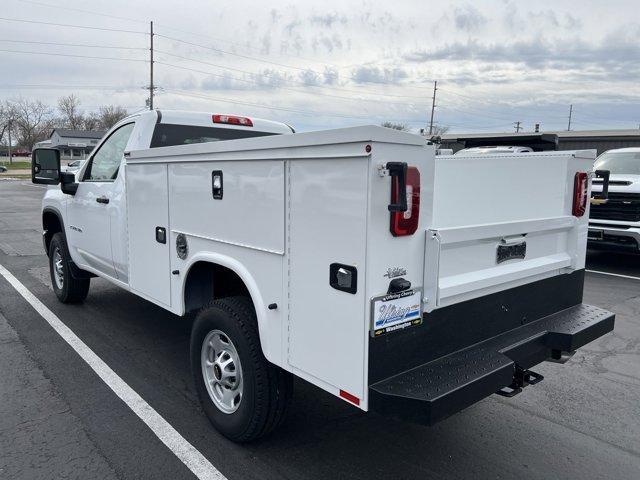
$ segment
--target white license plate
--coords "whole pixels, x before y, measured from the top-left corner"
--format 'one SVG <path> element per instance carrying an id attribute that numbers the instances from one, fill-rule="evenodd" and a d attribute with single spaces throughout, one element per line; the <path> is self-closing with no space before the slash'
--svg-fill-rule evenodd
<path id="1" fill-rule="evenodd" d="M 372 321 L 371 332 L 371 336 L 378 336 L 395 331 L 422 324 L 422 289 L 413 289 L 403 292 L 376 297 L 371 300 Z"/>

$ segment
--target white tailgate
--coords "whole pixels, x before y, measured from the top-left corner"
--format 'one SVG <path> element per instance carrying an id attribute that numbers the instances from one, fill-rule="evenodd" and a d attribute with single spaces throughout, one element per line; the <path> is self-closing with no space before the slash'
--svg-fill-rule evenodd
<path id="1" fill-rule="evenodd" d="M 577 171 L 591 171 L 595 155 L 593 151 L 484 156 L 480 157 L 437 157 L 432 226 L 427 229 L 424 274 L 425 298 L 425 310 L 430 310 L 584 267 L 589 211 L 580 219 L 572 215 L 574 176 Z"/>

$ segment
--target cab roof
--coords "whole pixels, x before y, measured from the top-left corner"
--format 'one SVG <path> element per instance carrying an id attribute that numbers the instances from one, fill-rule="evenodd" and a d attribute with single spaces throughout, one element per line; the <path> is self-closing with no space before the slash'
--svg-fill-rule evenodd
<path id="1" fill-rule="evenodd" d="M 251 119 L 253 126 L 234 125 L 230 124 L 213 123 L 212 115 L 244 116 L 245 115 L 229 114 L 220 111 L 204 112 L 200 112 L 177 110 L 169 110 L 161 109 L 142 113 L 135 116 L 141 116 L 152 115 L 156 118 L 155 123 L 183 125 L 196 126 L 211 127 L 245 130 L 251 130 L 276 134 L 289 134 L 294 133 L 294 129 L 288 125 L 283 123 L 254 117 L 246 117 Z"/>

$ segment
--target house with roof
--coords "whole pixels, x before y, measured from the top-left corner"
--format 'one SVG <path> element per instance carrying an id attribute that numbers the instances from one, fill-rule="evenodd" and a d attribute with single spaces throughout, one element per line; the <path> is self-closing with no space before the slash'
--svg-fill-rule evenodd
<path id="1" fill-rule="evenodd" d="M 85 159 L 95 147 L 107 131 L 88 131 L 59 128 L 52 129 L 49 139 L 42 142 L 37 143 L 35 147 L 44 147 L 55 148 L 60 150 L 61 159 L 70 161 L 74 160 Z"/>

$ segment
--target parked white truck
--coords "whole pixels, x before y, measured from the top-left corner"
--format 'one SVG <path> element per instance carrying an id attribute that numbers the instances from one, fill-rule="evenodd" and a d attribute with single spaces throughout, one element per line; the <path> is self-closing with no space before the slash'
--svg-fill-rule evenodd
<path id="1" fill-rule="evenodd" d="M 582 303 L 591 173 L 595 156 L 593 151 L 530 153 L 476 157 L 437 156 L 421 136 L 370 126 L 296 134 L 284 124 L 228 115 L 151 111 L 127 118 L 110 130 L 77 174 L 61 173 L 57 151 L 40 149 L 33 153 L 33 182 L 51 184 L 43 199 L 43 239 L 50 261 L 53 289 L 61 302 L 81 302 L 86 298 L 91 277 L 97 275 L 180 316 L 198 312 L 193 322 L 190 355 L 195 385 L 206 414 L 217 429 L 235 441 L 249 441 L 270 432 L 281 422 L 291 397 L 293 374 L 362 409 L 432 424 L 494 393 L 511 396 L 543 378 L 528 369 L 545 360 L 565 361 L 574 350 L 614 329 L 614 314 Z"/>
<path id="2" fill-rule="evenodd" d="M 593 205 L 591 209 L 588 237 L 589 241 L 588 245 L 592 248 L 622 250 L 630 252 L 640 252 L 640 148 L 636 147 L 608 150 L 596 159 L 595 168 L 610 171 L 610 177 L 608 183 L 608 200 L 604 203 Z M 603 191 L 603 179 L 593 179 L 594 191 L 599 192 Z"/>

